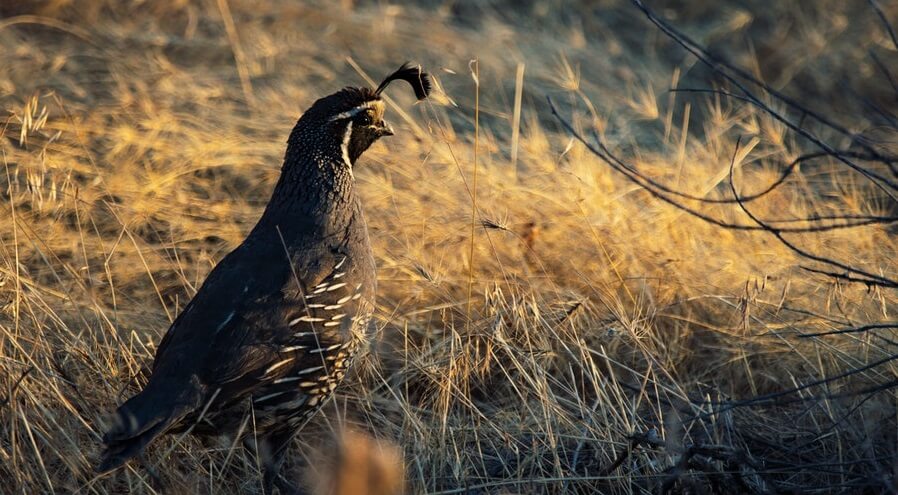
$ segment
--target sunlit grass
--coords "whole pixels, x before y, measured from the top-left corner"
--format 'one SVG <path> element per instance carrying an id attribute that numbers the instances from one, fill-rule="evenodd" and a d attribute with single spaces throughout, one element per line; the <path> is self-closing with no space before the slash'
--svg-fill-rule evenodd
<path id="1" fill-rule="evenodd" d="M 369 150 L 356 169 L 378 265 L 378 337 L 338 395 L 300 440 L 314 460 L 322 433 L 351 427 L 396 445 L 402 451 L 409 493 L 656 492 L 684 445 L 703 443 L 745 450 L 772 463 L 745 473 L 751 486 L 765 486 L 764 475 L 796 485 L 840 485 L 891 463 L 861 463 L 889 454 L 896 418 L 893 392 L 864 401 L 824 398 L 896 379 L 894 363 L 793 396 L 819 400 L 734 410 L 708 418 L 709 402 L 776 392 L 863 366 L 895 352 L 870 334 L 799 340 L 796 335 L 894 319 L 896 293 L 836 282 L 800 269 L 801 260 L 766 233 L 721 230 L 664 204 L 611 170 L 561 130 L 544 103 L 549 94 L 581 129 L 596 133 L 643 173 L 691 194 L 724 198 L 737 139 L 741 143 L 734 178 L 741 192 L 758 191 L 778 177 L 781 167 L 806 150 L 782 125 L 738 102 L 668 93 L 695 63 L 659 40 L 624 1 L 601 2 L 601 13 L 577 25 L 560 8 L 504 17 L 488 8 L 341 6 L 259 5 L 238 1 L 195 4 L 174 1 L 139 4 L 44 2 L 35 16 L 0 22 L 0 97 L 4 110 L 0 267 L 0 475 L 12 493 L 157 493 L 170 486 L 178 493 L 260 492 L 256 459 L 228 441 L 204 445 L 192 438 L 159 440 L 144 459 L 163 487 L 137 462 L 112 475 L 93 475 L 108 412 L 137 389 L 162 334 L 214 266 L 252 228 L 277 178 L 287 135 L 299 114 L 317 97 L 365 80 L 346 58 L 376 79 L 411 58 L 436 75 L 442 93 L 414 107 L 410 96 L 396 90 L 389 116 L 398 134 Z M 827 1 L 807 12 L 786 6 L 775 12 L 718 12 L 717 2 L 697 2 L 677 14 L 709 41 L 751 35 L 761 51 L 737 61 L 752 70 L 763 62 L 779 85 L 810 78 L 809 97 L 837 93 L 827 62 L 887 46 L 881 31 L 847 26 L 842 3 Z M 824 160 L 802 168 L 787 186 L 750 206 L 762 218 L 787 218 L 819 213 L 886 214 L 867 186 Z M 876 227 L 792 237 L 803 246 L 877 273 L 897 274 L 895 235 Z M 471 237 L 475 98 L 469 60 L 480 61 L 480 117 L 475 228 Z M 516 169 L 511 168 L 517 66 L 526 62 Z M 801 28 L 793 39 L 777 29 L 745 34 L 755 17 L 795 20 Z M 665 438 L 668 448 L 637 448 L 615 471 L 606 471 L 639 434 Z M 776 472 L 789 459 L 796 464 L 859 463 L 862 468 Z M 736 206 L 719 206 L 706 211 L 730 222 L 751 223 Z M 229 34 L 221 7 L 224 2 L 237 29 Z M 779 452 L 766 444 L 795 446 L 801 454 Z M 710 11 L 719 21 L 708 27 L 697 20 Z M 846 112 L 842 102 L 831 99 L 829 111 Z M 853 28 L 850 43 L 837 36 Z"/>

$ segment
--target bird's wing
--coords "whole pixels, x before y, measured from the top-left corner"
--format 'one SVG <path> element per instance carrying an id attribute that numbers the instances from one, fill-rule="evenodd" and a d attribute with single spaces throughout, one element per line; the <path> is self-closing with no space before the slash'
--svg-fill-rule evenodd
<path id="1" fill-rule="evenodd" d="M 239 249 L 228 256 L 214 269 L 194 298 L 172 325 L 159 347 L 154 365 L 154 373 L 198 377 L 210 394 L 217 390 L 216 402 L 221 404 L 244 397 L 298 367 L 313 368 L 312 361 L 323 359 L 322 349 L 334 348 L 345 340 L 344 333 L 366 302 L 359 293 L 360 287 L 343 281 L 352 278 L 344 272 L 350 268 L 345 256 L 331 251 L 307 253 L 301 258 L 314 261 L 292 266 L 282 251 L 261 252 L 257 244 L 250 257 Z M 339 326 L 330 323 L 339 316 Z"/>
<path id="2" fill-rule="evenodd" d="M 240 341 L 239 345 L 223 345 L 212 350 L 220 359 L 214 375 L 207 378 L 220 390 L 221 397 L 238 399 L 250 394 L 269 397 L 276 403 L 279 392 L 287 392 L 328 376 L 335 371 L 341 371 L 346 365 L 339 356 L 349 354 L 348 346 L 354 340 L 351 332 L 362 330 L 372 307 L 362 292 L 362 284 L 348 282 L 347 265 L 344 257 L 332 260 L 326 273 L 305 284 L 302 293 L 294 297 L 274 297 L 257 303 L 252 309 L 235 316 L 236 321 L 227 325 L 222 331 L 231 335 L 221 343 Z"/>
<path id="3" fill-rule="evenodd" d="M 276 238 L 246 243 L 224 258 L 213 270 L 193 299 L 170 327 L 157 349 L 151 377 L 143 390 L 118 408 L 115 422 L 104 435 L 105 451 L 98 469 L 102 471 L 113 469 L 139 453 L 152 439 L 178 425 L 186 418 L 192 425 L 213 396 L 215 408 L 222 408 L 250 395 L 264 399 L 271 393 L 259 391 L 260 387 L 274 382 L 287 367 L 271 370 L 273 366 L 284 359 L 285 349 L 295 348 L 297 364 L 302 365 L 313 350 L 311 336 L 322 345 L 332 346 L 329 334 L 316 335 L 289 324 L 295 320 L 307 293 L 314 293 L 324 281 L 334 279 L 346 257 L 327 248 L 310 249 L 287 256 Z M 344 300 L 347 284 L 334 291 L 326 290 L 336 284 L 330 283 L 324 288 L 328 296 L 319 300 Z M 297 342 L 307 342 L 309 351 L 305 354 L 299 354 Z M 320 294 L 310 294 L 319 299 Z"/>

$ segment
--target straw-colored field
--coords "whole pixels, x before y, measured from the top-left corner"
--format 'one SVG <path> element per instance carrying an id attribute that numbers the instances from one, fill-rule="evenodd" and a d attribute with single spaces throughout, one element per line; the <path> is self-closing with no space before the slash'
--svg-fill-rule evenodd
<path id="1" fill-rule="evenodd" d="M 751 104 L 718 95 L 670 92 L 668 88 L 730 88 L 668 38 L 628 0 L 467 3 L 422 0 L 412 7 L 378 2 L 131 1 L 44 0 L 0 9 L 0 103 L 4 112 L 0 135 L 0 493 L 261 493 L 255 456 L 227 441 L 205 445 L 190 437 L 167 437 L 153 444 L 143 460 L 107 476 L 93 474 L 109 412 L 136 391 L 161 336 L 215 264 L 241 241 L 262 211 L 279 173 L 287 134 L 313 100 L 346 86 L 378 80 L 408 59 L 422 64 L 439 82 L 436 96 L 416 105 L 407 87 L 390 87 L 388 115 L 398 134 L 369 149 L 356 168 L 378 266 L 377 340 L 296 447 L 292 467 L 302 454 L 311 460 L 311 478 L 338 474 L 328 463 L 327 432 L 353 429 L 394 445 L 402 454 L 408 493 L 785 493 L 894 493 L 898 476 L 897 330 L 888 328 L 808 338 L 802 335 L 896 321 L 898 289 L 855 283 L 806 270 L 845 271 L 799 256 L 769 232 L 720 228 L 659 200 L 612 169 L 568 133 L 549 110 L 548 95 L 566 120 L 646 176 L 679 191 L 708 198 L 732 198 L 730 174 L 742 195 L 764 190 L 799 155 L 820 149 Z M 863 137 L 883 154 L 898 152 L 896 91 L 882 69 L 898 77 L 898 54 L 878 13 L 867 0 L 764 1 L 650 0 L 657 14 L 729 60 Z M 826 157 L 802 163 L 780 188 L 745 205 L 758 218 L 783 220 L 817 215 L 894 216 L 898 200 L 837 160 Z M 782 235 L 801 249 L 891 280 L 898 278 L 898 244 L 889 222 L 827 232 Z M 763 101 L 834 148 L 855 150 L 851 141 L 767 95 Z M 677 199 L 722 221 L 755 226 L 739 206 Z M 897 174 L 877 161 L 856 162 L 894 182 Z M 886 20 L 898 24 L 898 3 L 877 0 Z M 780 392 L 768 400 L 729 403 Z"/>

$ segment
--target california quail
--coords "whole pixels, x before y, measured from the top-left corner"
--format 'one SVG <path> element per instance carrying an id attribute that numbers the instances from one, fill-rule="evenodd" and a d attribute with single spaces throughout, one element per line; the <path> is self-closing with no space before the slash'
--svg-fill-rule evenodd
<path id="1" fill-rule="evenodd" d="M 97 471 L 113 470 L 139 454 L 157 435 L 188 430 L 197 435 L 235 434 L 248 416 L 264 466 L 264 491 L 270 493 L 276 481 L 286 448 L 298 429 L 328 399 L 341 380 L 360 344 L 367 336 L 375 295 L 375 266 L 361 204 L 355 189 L 352 167 L 361 154 L 380 137 L 394 134 L 383 118 L 385 106 L 380 94 L 392 80 L 405 80 L 411 84 L 419 101 L 430 92 L 429 76 L 418 67 L 405 64 L 374 89 L 348 87 L 316 101 L 300 118 L 290 134 L 280 179 L 263 214 L 246 239 L 213 269 L 198 292 L 173 323 L 158 346 L 150 377 L 144 389 L 118 408 L 113 425 L 102 438 L 106 447 Z"/>

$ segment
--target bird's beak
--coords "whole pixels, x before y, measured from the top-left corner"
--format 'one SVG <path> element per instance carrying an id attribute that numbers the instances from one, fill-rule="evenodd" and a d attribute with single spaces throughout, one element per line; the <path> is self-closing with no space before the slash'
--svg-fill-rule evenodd
<path id="1" fill-rule="evenodd" d="M 394 131 L 392 127 L 384 121 L 381 121 L 380 125 L 376 127 L 380 137 L 387 136 L 394 136 Z"/>

